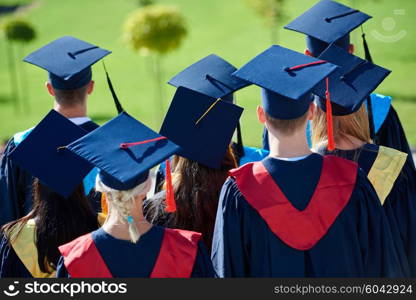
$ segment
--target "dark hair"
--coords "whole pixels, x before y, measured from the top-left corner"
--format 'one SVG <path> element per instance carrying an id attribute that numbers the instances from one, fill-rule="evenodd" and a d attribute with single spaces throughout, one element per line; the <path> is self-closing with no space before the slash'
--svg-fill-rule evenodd
<path id="1" fill-rule="evenodd" d="M 173 180 L 175 192 L 175 200 L 177 208 L 176 212 L 168 214 L 164 212 L 165 202 L 164 198 L 157 198 L 148 199 L 145 203 L 145 208 L 146 218 L 153 223 L 171 228 L 175 228 L 200 232 L 208 249 L 211 249 L 212 239 L 220 191 L 224 183 L 228 176 L 228 171 L 233 168 L 237 167 L 234 155 L 230 146 L 218 170 L 203 165 L 197 162 L 178 156 L 174 157 L 172 165 L 174 172 Z"/>
<path id="2" fill-rule="evenodd" d="M 70 107 L 84 102 L 87 94 L 88 86 L 89 88 L 89 83 L 79 88 L 71 90 L 68 90 L 54 89 L 56 102 L 63 106 Z"/>
<path id="3" fill-rule="evenodd" d="M 34 219 L 36 224 L 35 231 L 35 242 L 38 254 L 38 263 L 41 271 L 45 273 L 51 273 L 51 267 L 54 271 L 60 255 L 58 247 L 82 235 L 95 230 L 99 227 L 97 217 L 84 193 L 83 184 L 79 185 L 75 191 L 66 199 L 41 183 L 36 178 L 33 185 L 33 194 L 34 198 L 33 209 L 29 214 L 22 218 L 9 223 L 3 226 L 2 231 L 6 233 L 15 232 L 19 232 L 29 219 Z M 14 230 L 15 226 L 19 226 L 17 231 Z M 12 236 L 17 238 L 17 234 Z"/>

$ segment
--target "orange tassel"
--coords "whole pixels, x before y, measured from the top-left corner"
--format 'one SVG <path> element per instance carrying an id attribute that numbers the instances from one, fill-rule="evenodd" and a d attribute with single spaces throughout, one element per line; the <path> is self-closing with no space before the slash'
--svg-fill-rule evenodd
<path id="1" fill-rule="evenodd" d="M 165 211 L 169 213 L 172 213 L 176 211 L 176 203 L 174 198 L 174 194 L 172 181 L 171 168 L 169 159 L 167 160 L 166 161 L 166 207 Z"/>
<path id="2" fill-rule="evenodd" d="M 102 192 L 101 199 L 101 209 L 102 215 L 103 213 L 106 217 L 108 214 L 108 205 L 106 199 L 106 195 L 103 193 Z"/>
<path id="3" fill-rule="evenodd" d="M 328 143 L 327 148 L 330 152 L 331 151 L 335 150 L 335 143 L 333 133 L 333 127 L 332 112 L 332 108 L 330 99 L 329 86 L 329 80 L 330 79 L 326 78 L 326 94 L 325 92 L 326 98 L 326 109 L 327 127 Z"/>

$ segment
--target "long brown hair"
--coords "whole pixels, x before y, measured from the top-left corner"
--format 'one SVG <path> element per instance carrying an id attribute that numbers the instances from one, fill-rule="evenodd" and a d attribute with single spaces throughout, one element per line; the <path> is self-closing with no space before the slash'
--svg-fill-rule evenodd
<path id="1" fill-rule="evenodd" d="M 369 128 L 369 120 L 364 103 L 357 112 L 343 116 L 333 116 L 334 139 L 337 141 L 345 139 L 349 140 L 349 136 L 354 137 L 364 142 L 371 143 Z M 320 107 L 316 107 L 312 123 L 312 141 L 313 147 L 317 149 L 327 143 L 328 138 L 327 133 L 327 127 L 326 114 Z"/>
<path id="2" fill-rule="evenodd" d="M 152 199 L 147 203 L 146 216 L 150 221 L 156 221 L 157 224 L 173 228 L 196 231 L 202 233 L 204 243 L 205 243 L 209 250 L 211 248 L 214 226 L 220 191 L 224 183 L 228 176 L 228 171 L 233 168 L 238 167 L 231 147 L 229 147 L 219 169 L 214 169 L 180 156 L 174 156 L 172 166 L 174 171 L 173 176 L 173 181 L 175 193 L 175 199 L 177 208 L 176 212 L 166 215 L 163 209 L 165 204 L 163 199 Z M 159 221 L 163 218 L 163 222 Z"/>
<path id="3" fill-rule="evenodd" d="M 38 262 L 40 270 L 45 273 L 51 273 L 56 267 L 60 254 L 58 247 L 82 235 L 95 230 L 98 226 L 97 216 L 91 207 L 90 202 L 84 194 L 83 185 L 79 185 L 77 189 L 66 199 L 35 179 L 33 186 L 33 209 L 29 214 L 17 220 L 10 222 L 2 227 L 2 230 L 8 237 L 13 231 L 12 238 L 16 238 L 23 227 L 30 219 L 34 219 L 36 224 L 35 231 L 35 242 L 38 254 Z M 13 241 L 9 240 L 10 244 Z"/>

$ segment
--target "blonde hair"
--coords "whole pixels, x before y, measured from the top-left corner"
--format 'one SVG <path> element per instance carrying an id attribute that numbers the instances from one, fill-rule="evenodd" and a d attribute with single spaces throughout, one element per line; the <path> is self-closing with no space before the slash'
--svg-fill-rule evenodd
<path id="1" fill-rule="evenodd" d="M 349 139 L 348 136 L 352 136 L 362 141 L 371 143 L 371 140 L 369 130 L 369 122 L 367 112 L 364 103 L 357 112 L 343 116 L 333 116 L 334 140 Z M 327 132 L 327 126 L 326 113 L 318 106 L 315 110 L 312 122 L 312 140 L 313 148 L 317 149 L 326 144 L 328 139 Z"/>
<path id="2" fill-rule="evenodd" d="M 129 233 L 131 242 L 135 243 L 140 239 L 140 234 L 135 223 L 133 222 L 129 222 L 128 220 L 131 215 L 131 212 L 135 197 L 138 195 L 146 195 L 149 191 L 151 187 L 151 183 L 150 176 L 142 183 L 132 189 L 124 191 L 125 190 L 116 190 L 106 186 L 100 179 L 97 175 L 95 189 L 101 193 L 105 193 L 109 206 L 115 209 L 115 210 L 129 226 Z"/>

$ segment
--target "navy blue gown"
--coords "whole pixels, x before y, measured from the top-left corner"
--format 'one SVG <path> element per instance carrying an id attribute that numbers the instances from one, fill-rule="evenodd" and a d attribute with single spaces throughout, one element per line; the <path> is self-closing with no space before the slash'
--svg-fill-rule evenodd
<path id="1" fill-rule="evenodd" d="M 0 278 L 32 278 L 32 276 L 19 258 L 10 244 L 8 238 L 1 234 L 0 237 L 1 238 L 0 243 Z"/>
<path id="2" fill-rule="evenodd" d="M 401 264 L 406 271 L 404 275 L 409 275 L 416 278 L 416 172 L 411 161 L 407 158 L 406 162 L 403 167 L 392 188 L 383 205 L 384 210 L 388 218 L 395 242 L 399 253 L 404 253 Z M 341 150 L 337 149 L 330 154 L 344 158 L 353 161 L 357 162 L 364 172 L 368 175 L 377 157 L 379 146 L 372 144 L 367 144 L 360 148 L 355 150 Z M 325 154 L 329 154 L 326 150 L 322 150 L 321 153 Z"/>
<path id="3" fill-rule="evenodd" d="M 290 247 L 274 234 L 260 215 L 249 203 L 241 193 L 234 178 L 228 178 L 222 190 L 218 209 L 211 256 L 216 273 L 221 277 L 399 277 L 403 275 L 397 254 L 393 245 L 389 225 L 377 195 L 363 172 L 359 170 L 351 198 L 327 232 L 311 249 L 303 251 Z M 302 211 L 307 207 L 321 176 L 323 157 L 317 154 L 312 154 L 303 160 L 293 162 L 267 157 L 262 163 L 290 202 L 296 209 Z"/>
<path id="4" fill-rule="evenodd" d="M 29 134 L 31 130 L 27 130 L 27 131 L 17 134 L 9 140 L 0 161 L 0 226 L 24 216 L 29 213 L 32 208 L 32 187 L 33 179 L 32 175 L 25 170 L 21 168 L 9 158 L 10 154 L 25 137 Z M 89 132 L 99 127 L 99 126 L 90 120 L 78 126 Z M 99 208 L 99 201 L 100 195 L 95 194 L 92 190 L 89 196 L 92 205 L 97 211 Z"/>
<path id="5" fill-rule="evenodd" d="M 113 277 L 149 277 L 157 260 L 162 243 L 164 231 L 164 227 L 153 226 L 150 230 L 140 237 L 140 239 L 135 245 L 129 241 L 116 239 L 107 233 L 101 228 L 93 232 L 92 236 L 94 243 L 107 266 Z M 209 255 L 203 243 L 200 241 L 198 244 L 198 250 L 191 277 L 214 277 L 214 272 Z M 71 277 L 65 267 L 63 257 L 58 261 L 57 272 L 57 277 Z"/>
<path id="6" fill-rule="evenodd" d="M 393 106 L 391 106 L 386 118 L 377 133 L 375 139 L 376 144 L 396 149 L 403 152 L 408 154 L 408 159 L 410 164 L 414 167 L 414 163 L 412 153 L 408 142 L 403 128 L 397 113 Z"/>

